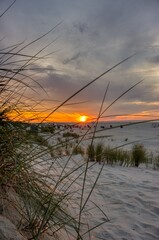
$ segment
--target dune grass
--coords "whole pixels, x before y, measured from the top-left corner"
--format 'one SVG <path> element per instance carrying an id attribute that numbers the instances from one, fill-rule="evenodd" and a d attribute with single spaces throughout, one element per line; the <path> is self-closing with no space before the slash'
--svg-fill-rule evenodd
<path id="1" fill-rule="evenodd" d="M 135 167 L 138 167 L 140 163 L 147 162 L 147 159 L 146 150 L 142 144 L 136 144 L 133 146 L 132 153 L 132 161 Z"/>
<path id="2" fill-rule="evenodd" d="M 126 167 L 131 166 L 139 167 L 140 164 L 143 163 L 146 165 L 149 163 L 152 164 L 152 162 L 155 166 L 155 162 L 157 165 L 158 160 L 157 156 L 148 155 L 144 146 L 145 145 L 139 144 L 141 143 L 136 143 L 132 145 L 132 149 L 128 151 L 129 150 L 124 150 L 121 148 L 116 148 L 108 146 L 105 146 L 103 143 L 99 142 L 95 145 L 88 145 L 86 151 L 86 153 L 88 161 L 95 161 L 99 163 L 100 163 L 104 162 L 105 164 L 114 165 L 118 165 Z"/>

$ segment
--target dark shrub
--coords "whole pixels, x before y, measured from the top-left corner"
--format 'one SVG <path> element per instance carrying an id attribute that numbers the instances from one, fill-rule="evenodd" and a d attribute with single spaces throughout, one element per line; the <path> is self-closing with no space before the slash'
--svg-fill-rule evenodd
<path id="1" fill-rule="evenodd" d="M 104 147 L 102 143 L 98 143 L 95 149 L 95 153 L 96 159 L 97 162 L 101 163 L 102 160 L 103 162 L 103 157 Z"/>
<path id="2" fill-rule="evenodd" d="M 88 145 L 87 149 L 88 161 L 95 161 L 95 148 L 93 144 L 89 144 L 91 145 Z"/>
<path id="3" fill-rule="evenodd" d="M 132 162 L 136 168 L 137 167 L 138 167 L 140 163 L 146 162 L 147 158 L 146 151 L 143 145 L 141 144 L 136 144 L 133 146 L 132 153 Z"/>
<path id="4" fill-rule="evenodd" d="M 84 154 L 84 150 L 81 146 L 77 145 L 79 146 L 75 146 L 75 148 L 73 150 L 73 154 L 75 155 L 79 154 L 83 155 Z"/>
<path id="5" fill-rule="evenodd" d="M 67 132 L 65 133 L 63 133 L 63 137 L 68 137 L 79 138 L 79 135 L 75 133 Z"/>

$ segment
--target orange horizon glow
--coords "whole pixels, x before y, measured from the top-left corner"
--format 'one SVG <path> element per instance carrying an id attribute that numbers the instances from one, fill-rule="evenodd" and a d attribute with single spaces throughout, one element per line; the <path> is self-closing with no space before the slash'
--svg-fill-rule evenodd
<path id="1" fill-rule="evenodd" d="M 82 115 L 78 113 L 71 113 L 69 114 L 56 112 L 50 115 L 50 113 L 49 112 L 31 111 L 18 111 L 18 113 L 15 111 L 11 111 L 13 112 L 8 113 L 8 118 L 13 121 L 30 122 L 34 123 L 47 122 L 84 122 L 82 123 L 92 121 L 96 118 L 94 116 L 90 116 Z"/>
<path id="2" fill-rule="evenodd" d="M 83 123 L 96 121 L 96 117 L 92 115 L 88 116 L 89 115 L 83 115 L 79 113 L 70 113 L 68 114 L 64 113 L 56 112 L 49 116 L 49 112 L 32 111 L 20 111 L 17 113 L 16 111 L 12 111 L 7 115 L 10 120 L 15 121 L 38 123 L 43 122 L 78 122 Z M 159 119 L 159 113 L 155 112 L 150 112 L 144 111 L 144 112 L 126 115 L 122 115 L 109 117 L 110 116 L 103 118 L 99 119 L 99 121 L 124 121 L 151 120 L 149 119 L 154 120 Z"/>

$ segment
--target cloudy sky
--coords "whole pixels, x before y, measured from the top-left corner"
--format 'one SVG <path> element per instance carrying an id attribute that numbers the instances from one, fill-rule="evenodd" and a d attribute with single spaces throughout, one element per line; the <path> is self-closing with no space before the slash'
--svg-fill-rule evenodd
<path id="1" fill-rule="evenodd" d="M 136 117 L 130 115 L 142 115 L 137 117 L 139 119 L 144 118 L 149 115 L 159 118 L 158 110 L 159 106 L 159 0 L 44 0 L 17 0 L 15 3 L 0 20 L 1 35 L 0 48 L 2 49 L 8 46 L 23 42 L 19 47 L 20 48 L 54 28 L 50 33 L 35 43 L 24 49 L 21 53 L 34 55 L 49 44 L 51 44 L 36 56 L 38 57 L 45 56 L 45 57 L 33 62 L 28 68 L 27 75 L 33 74 L 33 78 L 46 90 L 41 89 L 39 85 L 34 82 L 31 83 L 37 92 L 26 90 L 25 94 L 29 96 L 28 103 L 34 98 L 34 105 L 31 105 L 35 111 L 52 111 L 60 104 L 81 88 L 110 68 L 114 65 L 131 55 L 137 53 L 133 57 L 96 81 L 69 101 L 63 106 L 58 109 L 58 115 L 54 113 L 54 119 L 59 120 L 74 120 L 79 115 L 97 116 L 99 111 L 104 94 L 109 82 L 109 86 L 103 108 L 104 111 L 110 104 L 124 92 L 139 81 L 144 80 L 138 85 L 113 104 L 104 114 L 103 116 L 129 114 L 122 119 L 131 119 Z M 0 8 L 1 14 L 13 1 L 11 0 L 0 0 Z M 30 83 L 29 79 L 24 80 Z"/>

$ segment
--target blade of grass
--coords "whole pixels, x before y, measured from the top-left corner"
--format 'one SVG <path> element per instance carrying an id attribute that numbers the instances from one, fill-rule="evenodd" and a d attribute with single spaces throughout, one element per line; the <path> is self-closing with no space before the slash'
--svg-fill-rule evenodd
<path id="1" fill-rule="evenodd" d="M 0 18 L 13 6 L 17 0 L 14 0 L 7 8 L 0 16 Z"/>

